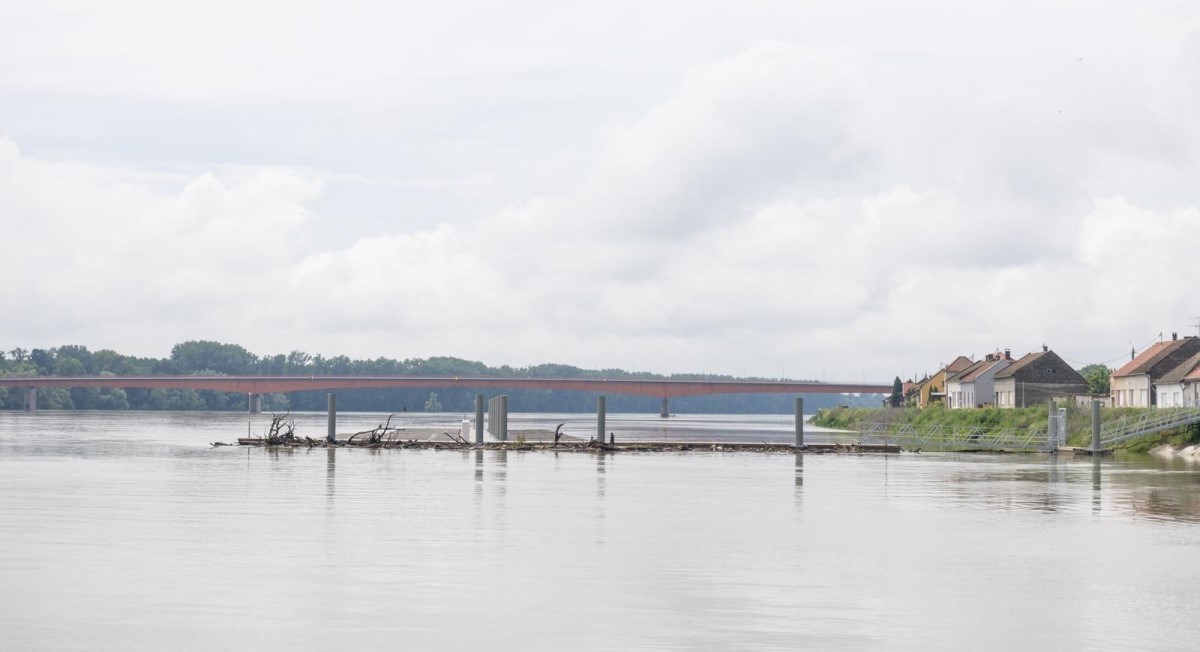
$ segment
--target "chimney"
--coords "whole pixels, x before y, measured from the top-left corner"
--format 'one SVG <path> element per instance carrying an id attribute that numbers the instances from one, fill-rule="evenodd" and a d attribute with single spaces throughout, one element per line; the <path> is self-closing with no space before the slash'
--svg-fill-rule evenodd
<path id="1" fill-rule="evenodd" d="M 1173 332 L 1172 335 L 1172 340 L 1174 341 L 1178 340 L 1178 336 L 1177 332 Z"/>
<path id="2" fill-rule="evenodd" d="M 1006 359 L 1011 359 L 1011 350 L 1007 348 L 1004 351 L 1005 360 Z"/>
<path id="3" fill-rule="evenodd" d="M 1136 357 L 1136 349 L 1132 348 L 1131 349 L 1131 361 L 1135 359 Z"/>
<path id="4" fill-rule="evenodd" d="M 1048 350 L 1048 346 L 1045 344 L 1043 344 L 1042 347 L 1043 352 L 1047 352 Z"/>

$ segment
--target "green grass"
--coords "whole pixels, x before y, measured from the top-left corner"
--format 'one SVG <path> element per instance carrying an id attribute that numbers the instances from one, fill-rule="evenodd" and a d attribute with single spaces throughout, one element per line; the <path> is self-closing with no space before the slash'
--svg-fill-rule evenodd
<path id="1" fill-rule="evenodd" d="M 950 410 L 939 404 L 921 410 L 910 408 L 835 408 L 819 410 L 811 422 L 816 426 L 852 430 L 856 430 L 873 423 L 907 423 L 916 426 L 932 427 L 938 425 L 960 427 L 1013 428 L 1024 429 L 1032 427 L 1045 428 L 1048 410 L 1046 406 L 1013 409 L 985 408 Z M 1176 446 L 1200 443 L 1200 424 L 1152 435 L 1125 446 L 1123 450 L 1144 451 L 1160 443 L 1171 443 Z M 1072 404 L 1067 406 L 1068 445 L 1085 447 L 1090 444 L 1091 422 L 1090 409 Z M 1142 412 L 1142 408 L 1102 408 L 1101 423 L 1113 421 Z"/>

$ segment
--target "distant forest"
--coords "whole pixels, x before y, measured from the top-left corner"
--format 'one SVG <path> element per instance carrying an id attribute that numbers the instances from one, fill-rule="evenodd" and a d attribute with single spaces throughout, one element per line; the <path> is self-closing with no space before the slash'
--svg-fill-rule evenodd
<path id="1" fill-rule="evenodd" d="M 124 355 L 112 350 L 93 351 L 78 345 L 28 350 L 17 348 L 0 352 L 0 409 L 23 409 L 23 388 L 2 386 L 3 378 L 16 376 L 155 375 L 377 375 L 564 378 L 655 379 L 728 381 L 735 380 L 771 381 L 777 379 L 747 378 L 706 374 L 674 374 L 669 376 L 616 369 L 588 370 L 562 364 L 545 364 L 521 368 L 488 366 L 478 362 L 449 357 L 396 360 L 383 357 L 362 361 L 343 356 L 328 358 L 299 351 L 259 357 L 239 345 L 205 341 L 189 341 L 174 345 L 169 358 L 147 358 Z M 209 391 L 149 389 L 38 389 L 38 409 L 87 410 L 183 410 L 248 411 L 246 394 Z M 458 388 L 433 391 L 417 389 L 373 389 L 337 390 L 339 410 L 390 412 L 415 411 L 472 413 L 475 390 Z M 794 395 L 743 394 L 683 397 L 670 400 L 672 413 L 790 413 L 794 408 Z M 597 393 L 572 391 L 508 390 L 510 410 L 517 412 L 594 412 Z M 325 411 L 326 391 L 263 395 L 263 411 Z M 837 405 L 878 406 L 883 397 L 878 395 L 805 394 L 806 413 Z M 658 414 L 660 398 L 608 394 L 609 411 Z"/>

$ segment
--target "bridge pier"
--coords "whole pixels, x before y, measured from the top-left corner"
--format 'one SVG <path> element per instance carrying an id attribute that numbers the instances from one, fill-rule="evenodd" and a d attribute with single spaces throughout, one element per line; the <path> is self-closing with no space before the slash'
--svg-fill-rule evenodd
<path id="1" fill-rule="evenodd" d="M 606 423 L 606 397 L 602 395 L 597 397 L 597 436 L 596 440 L 598 444 L 603 445 L 605 441 Z"/>
<path id="2" fill-rule="evenodd" d="M 663 418 L 670 418 L 669 405 L 669 399 L 663 396 L 661 404 L 660 417 Z"/>
<path id="3" fill-rule="evenodd" d="M 248 406 L 249 414 L 260 414 L 262 410 L 262 395 L 255 393 L 248 393 Z"/>
<path id="4" fill-rule="evenodd" d="M 28 412 L 37 412 L 37 388 L 27 388 L 25 395 L 24 410 Z"/>
<path id="5" fill-rule="evenodd" d="M 804 447 L 804 426 L 803 397 L 796 397 L 795 402 L 795 447 L 799 449 Z"/>
<path id="6" fill-rule="evenodd" d="M 327 442 L 332 443 L 336 443 L 336 394 L 331 392 L 327 396 Z"/>

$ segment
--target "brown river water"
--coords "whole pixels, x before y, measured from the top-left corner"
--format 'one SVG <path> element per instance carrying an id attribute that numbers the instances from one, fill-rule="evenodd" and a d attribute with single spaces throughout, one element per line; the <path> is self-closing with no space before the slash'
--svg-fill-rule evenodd
<path id="1" fill-rule="evenodd" d="M 0 650 L 222 649 L 469 649 L 506 650 L 620 649 L 985 649 L 1196 649 L 1191 607 L 1200 603 L 1200 471 L 1186 463 L 1133 455 L 1102 460 L 985 454 L 807 455 L 715 452 L 615 454 L 481 451 L 213 448 L 208 444 L 262 431 L 270 417 L 206 413 L 0 412 Z M 608 426 L 619 438 L 790 441 L 790 416 L 682 416 L 675 419 L 609 414 Z M 587 437 L 595 429 L 590 415 L 512 415 L 509 428 L 568 422 L 567 432 Z M 339 431 L 372 428 L 387 415 L 343 414 Z M 402 425 L 456 424 L 462 415 L 402 415 Z M 297 415 L 302 434 L 323 435 L 324 414 Z"/>

